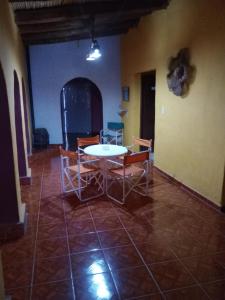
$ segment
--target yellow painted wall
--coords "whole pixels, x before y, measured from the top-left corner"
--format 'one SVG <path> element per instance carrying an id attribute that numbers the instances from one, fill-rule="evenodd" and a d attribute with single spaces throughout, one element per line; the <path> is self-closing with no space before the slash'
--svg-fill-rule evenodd
<path id="1" fill-rule="evenodd" d="M 156 105 L 155 128 L 155 165 L 178 180 L 217 204 L 221 205 L 224 180 L 225 150 L 225 12 L 225 2 L 221 0 L 206 1 L 202 0 L 171 0 L 167 9 L 155 12 L 151 15 L 142 18 L 137 28 L 131 30 L 122 39 L 122 85 L 130 86 L 130 101 L 122 104 L 128 109 L 128 113 L 123 119 L 125 126 L 125 143 L 130 145 L 132 135 L 139 135 L 140 125 L 140 73 L 156 69 Z M 166 78 L 168 71 L 168 59 L 172 56 L 176 56 L 179 50 L 188 46 L 191 56 L 191 63 L 196 69 L 195 79 L 190 88 L 189 94 L 183 98 L 175 96 L 168 90 Z"/>
<path id="2" fill-rule="evenodd" d="M 19 208 L 20 220 L 23 221 L 24 207 L 21 202 L 20 195 L 20 189 L 17 158 L 16 139 L 15 124 L 14 101 L 14 77 L 13 73 L 15 69 L 18 76 L 20 86 L 21 106 L 21 111 L 23 111 L 22 90 L 22 76 L 24 79 L 25 86 L 27 81 L 27 77 L 25 55 L 25 50 L 22 41 L 15 23 L 13 13 L 9 5 L 7 0 L 1 0 L 0 19 L 0 59 L 2 66 L 6 82 L 8 95 L 9 105 L 13 143 L 14 159 L 15 171 L 17 182 L 17 188 L 18 200 Z M 25 148 L 26 150 L 26 142 L 24 121 L 23 119 L 23 123 Z M 28 90 L 26 85 L 26 90 Z"/>

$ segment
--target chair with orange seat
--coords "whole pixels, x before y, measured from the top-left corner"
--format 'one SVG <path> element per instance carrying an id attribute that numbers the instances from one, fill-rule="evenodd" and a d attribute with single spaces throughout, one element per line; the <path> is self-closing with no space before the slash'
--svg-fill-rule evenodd
<path id="1" fill-rule="evenodd" d="M 103 189 L 100 178 L 101 174 L 96 164 L 97 160 L 95 159 L 83 160 L 81 155 L 77 152 L 71 152 L 73 151 L 64 150 L 60 145 L 59 150 L 60 150 L 61 166 L 61 177 L 62 189 L 64 193 L 74 192 L 80 201 L 86 201 L 96 197 L 100 197 L 103 193 Z"/>
<path id="2" fill-rule="evenodd" d="M 99 135 L 98 135 L 91 137 L 87 137 L 77 138 L 77 145 L 79 149 L 79 147 L 83 147 L 85 146 L 98 144 L 100 143 L 100 139 Z"/>
<path id="3" fill-rule="evenodd" d="M 129 153 L 133 153 L 143 151 L 148 151 L 149 153 L 149 166 L 150 170 L 149 174 L 151 181 L 153 177 L 153 162 L 152 145 L 152 139 L 145 139 L 134 137 L 133 136 L 133 140 L 131 145 L 126 147 L 128 148 L 128 151 Z M 140 148 L 141 146 L 141 150 Z"/>
<path id="4" fill-rule="evenodd" d="M 124 204 L 126 199 L 130 194 L 131 192 L 135 192 L 143 196 L 148 196 L 149 180 L 149 151 L 143 151 L 141 152 L 128 154 L 124 156 L 123 161 L 119 162 L 113 160 L 109 160 L 110 163 L 116 167 L 109 170 L 108 169 L 106 191 L 107 189 L 107 196 L 113 200 L 121 204 Z"/>
<path id="5" fill-rule="evenodd" d="M 132 145 L 128 146 L 127 147 L 130 152 L 137 152 L 137 148 L 138 146 L 144 148 L 143 152 L 144 151 L 148 151 L 149 153 L 149 159 L 150 159 L 152 148 L 152 139 L 145 139 L 134 137 L 133 138 Z M 139 152 L 141 150 L 139 149 L 138 149 Z"/>
<path id="6" fill-rule="evenodd" d="M 94 145 L 99 144 L 100 144 L 100 139 L 99 135 L 95 135 L 97 136 L 89 137 L 77 138 L 77 149 L 78 153 L 84 155 L 84 158 L 88 159 L 92 159 L 94 158 L 86 155 L 85 155 L 83 151 L 86 146 Z"/>

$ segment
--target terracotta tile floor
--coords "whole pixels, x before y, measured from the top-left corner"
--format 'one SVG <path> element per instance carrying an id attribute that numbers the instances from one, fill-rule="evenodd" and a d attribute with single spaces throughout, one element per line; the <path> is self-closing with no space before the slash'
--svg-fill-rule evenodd
<path id="1" fill-rule="evenodd" d="M 83 299 L 186 299 L 190 300 L 211 299 L 225 299 L 225 216 L 192 197 L 154 171 L 154 181 L 151 186 L 149 198 L 140 197 L 134 194 L 129 197 L 127 204 L 123 207 L 116 205 L 105 197 L 81 205 L 73 194 L 65 196 L 61 194 L 60 183 L 60 165 L 56 150 L 46 150 L 33 155 L 30 162 L 33 177 L 32 186 L 22 186 L 22 200 L 27 203 L 28 215 L 28 230 L 23 238 L 3 245 L 2 250 L 5 283 L 7 294 L 12 295 L 12 299 L 52 299 L 56 300 Z"/>

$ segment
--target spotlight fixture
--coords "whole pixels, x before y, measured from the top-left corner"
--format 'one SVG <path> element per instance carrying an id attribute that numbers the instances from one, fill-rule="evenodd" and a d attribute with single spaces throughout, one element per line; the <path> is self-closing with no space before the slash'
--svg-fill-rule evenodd
<path id="1" fill-rule="evenodd" d="M 98 43 L 96 39 L 94 39 L 94 26 L 95 20 L 94 16 L 91 16 L 90 19 L 90 27 L 91 45 L 90 50 L 86 57 L 86 60 L 89 61 L 93 61 L 99 59 L 102 55 L 100 51 L 100 48 Z"/>
<path id="2" fill-rule="evenodd" d="M 102 55 L 100 51 L 100 48 L 98 43 L 97 40 L 92 38 L 91 47 L 90 46 L 90 51 L 86 57 L 86 60 L 89 61 L 93 61 L 99 59 Z"/>

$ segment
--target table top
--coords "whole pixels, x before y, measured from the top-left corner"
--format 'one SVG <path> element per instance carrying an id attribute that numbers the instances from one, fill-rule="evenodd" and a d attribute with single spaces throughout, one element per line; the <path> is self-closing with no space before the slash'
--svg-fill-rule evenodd
<path id="1" fill-rule="evenodd" d="M 84 148 L 84 153 L 88 155 L 102 157 L 109 157 L 122 155 L 128 152 L 127 148 L 122 146 L 110 144 L 97 144 L 99 145 L 94 145 Z"/>

